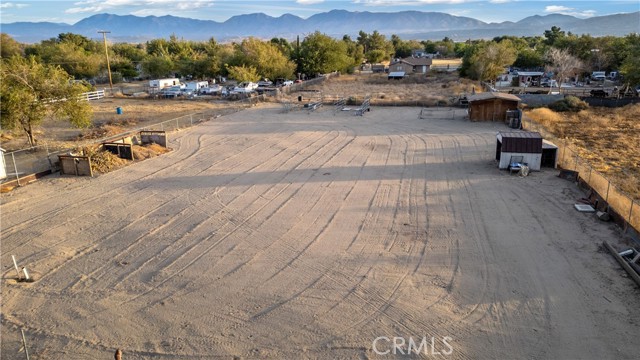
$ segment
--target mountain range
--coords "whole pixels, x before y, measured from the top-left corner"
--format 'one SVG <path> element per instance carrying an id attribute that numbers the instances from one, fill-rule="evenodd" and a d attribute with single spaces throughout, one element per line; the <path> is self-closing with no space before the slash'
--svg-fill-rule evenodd
<path id="1" fill-rule="evenodd" d="M 97 14 L 73 24 L 42 22 L 19 22 L 0 25 L 0 31 L 10 35 L 19 42 L 32 43 L 55 37 L 60 33 L 71 32 L 91 38 L 98 38 L 97 30 L 110 30 L 109 40 L 119 42 L 142 42 L 157 38 L 167 38 L 172 35 L 189 40 L 205 40 L 213 37 L 220 42 L 236 40 L 244 37 L 253 36 L 265 39 L 276 37 L 291 39 L 317 31 L 340 38 L 344 35 L 356 36 L 360 30 L 370 33 L 376 30 L 385 35 L 395 34 L 404 39 L 439 40 L 446 36 L 454 40 L 489 38 L 502 35 L 529 36 L 541 35 L 553 26 L 578 34 L 589 34 L 593 36 L 615 35 L 620 36 L 640 32 L 640 12 L 618 14 L 582 19 L 567 15 L 553 14 L 543 16 L 537 15 L 528 17 L 516 22 L 486 23 L 476 19 L 435 12 L 406 11 L 398 12 L 352 12 L 344 10 L 334 10 L 314 15 L 306 19 L 289 14 L 273 17 L 260 13 L 234 16 L 224 22 L 167 16 L 153 16 L 141 17 L 130 15 Z"/>

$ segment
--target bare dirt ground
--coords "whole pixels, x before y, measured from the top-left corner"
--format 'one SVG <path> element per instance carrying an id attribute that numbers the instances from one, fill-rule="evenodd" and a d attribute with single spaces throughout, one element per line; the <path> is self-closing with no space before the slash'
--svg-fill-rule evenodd
<path id="1" fill-rule="evenodd" d="M 637 309 L 638 290 L 600 245 L 603 240 L 619 242 L 616 229 L 572 209 L 575 199 L 583 196 L 572 183 L 556 178 L 556 171 L 544 171 L 522 178 L 498 171 L 494 162 L 495 134 L 503 125 L 456 120 L 419 119 L 420 108 L 374 108 L 362 118 L 333 112 L 327 106 L 314 113 L 298 111 L 282 115 L 280 108 L 265 106 L 222 117 L 171 135 L 172 152 L 95 178 L 50 177 L 2 196 L 2 358 L 21 358 L 19 335 L 25 329 L 32 359 L 108 359 L 120 347 L 126 359 L 372 359 L 403 358 L 504 359 L 636 359 L 640 317 Z M 418 355 L 377 355 L 372 342 L 380 336 L 435 340 Z M 11 253 L 38 278 L 33 284 L 15 283 Z M 382 339 L 376 349 L 382 352 L 390 350 L 390 343 Z M 433 353 L 448 350 L 442 339 L 450 337 L 451 355 Z"/>

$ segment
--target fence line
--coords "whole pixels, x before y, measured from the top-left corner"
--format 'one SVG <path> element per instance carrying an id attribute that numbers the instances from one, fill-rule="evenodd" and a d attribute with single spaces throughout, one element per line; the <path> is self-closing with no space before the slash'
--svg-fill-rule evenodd
<path id="1" fill-rule="evenodd" d="M 540 124 L 534 121 L 529 117 L 525 115 L 523 125 L 527 130 L 539 132 L 544 138 L 553 142 L 558 148 L 558 166 L 564 169 L 578 172 L 579 179 L 595 191 L 622 220 L 626 221 L 624 230 L 627 231 L 629 227 L 633 228 L 636 233 L 640 233 L 640 201 L 634 199 L 625 192 L 621 190 L 606 176 L 595 170 L 589 160 L 580 156 L 578 150 L 565 139 L 559 139 Z"/>
<path id="2" fill-rule="evenodd" d="M 7 170 L 6 178 L 2 180 L 3 185 L 14 182 L 19 186 L 23 185 L 34 178 L 58 171 L 60 167 L 56 156 L 67 154 L 78 148 L 102 143 L 107 141 L 131 136 L 142 130 L 151 130 L 172 131 L 190 127 L 199 123 L 236 112 L 266 100 L 265 95 L 241 100 L 234 102 L 232 107 L 221 109 L 213 109 L 189 114 L 165 121 L 130 129 L 122 133 L 98 139 L 93 139 L 77 143 L 72 147 L 59 150 L 52 150 L 47 144 L 14 151 L 3 154 L 5 166 Z"/>

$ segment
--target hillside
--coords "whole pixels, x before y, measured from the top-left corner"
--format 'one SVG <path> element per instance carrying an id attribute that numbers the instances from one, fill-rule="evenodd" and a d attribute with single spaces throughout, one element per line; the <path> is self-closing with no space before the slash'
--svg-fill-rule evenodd
<path id="1" fill-rule="evenodd" d="M 359 31 L 371 32 L 376 30 L 385 35 L 396 34 L 405 39 L 441 39 L 446 36 L 455 40 L 486 38 L 503 35 L 526 36 L 539 35 L 552 26 L 559 26 L 564 30 L 579 34 L 588 33 L 594 36 L 612 35 L 621 36 L 634 32 L 640 32 L 640 12 L 612 15 L 581 19 L 572 16 L 553 14 L 543 16 L 537 15 L 528 17 L 516 22 L 486 23 L 476 19 L 436 12 L 405 11 L 401 12 L 353 12 L 342 10 L 334 10 L 317 14 L 305 19 L 289 14 L 273 17 L 260 13 L 235 16 L 223 22 L 167 16 L 153 16 L 141 17 L 130 15 L 99 14 L 84 19 L 72 25 L 60 23 L 41 22 L 31 23 L 26 22 L 3 24 L 1 31 L 10 35 L 20 42 L 31 43 L 55 37 L 60 33 L 69 32 L 95 38 L 98 30 L 111 29 L 111 39 L 115 41 L 138 42 L 156 38 L 166 38 L 173 34 L 179 37 L 191 40 L 205 40 L 213 37 L 222 42 L 241 37 L 254 36 L 262 38 L 281 37 L 290 39 L 316 31 L 337 37 L 345 35 L 357 36 Z"/>

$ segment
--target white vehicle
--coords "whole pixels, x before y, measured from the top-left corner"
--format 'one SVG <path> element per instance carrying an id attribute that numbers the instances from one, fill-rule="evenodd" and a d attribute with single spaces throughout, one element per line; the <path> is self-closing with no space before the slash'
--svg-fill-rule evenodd
<path id="1" fill-rule="evenodd" d="M 199 92 L 200 92 L 200 94 L 210 95 L 221 94 L 223 87 L 219 85 L 215 84 L 214 84 L 207 87 L 201 88 Z"/>
<path id="2" fill-rule="evenodd" d="M 289 86 L 293 85 L 294 81 L 293 83 L 293 80 L 286 80 L 281 84 L 284 86 Z"/>
<path id="3" fill-rule="evenodd" d="M 178 97 L 183 95 L 183 92 L 181 86 L 177 85 L 169 87 L 168 87 L 161 90 L 160 93 L 163 97 L 168 98 Z"/>
<path id="4" fill-rule="evenodd" d="M 209 83 L 206 81 L 192 81 L 186 83 L 186 89 L 188 89 L 195 93 L 200 91 L 203 88 L 209 87 Z"/>
<path id="5" fill-rule="evenodd" d="M 157 91 L 173 86 L 177 85 L 181 85 L 179 79 L 175 78 L 167 78 L 165 79 L 160 79 L 150 80 L 149 83 L 149 87 L 154 90 Z"/>
<path id="6" fill-rule="evenodd" d="M 260 81 L 257 83 L 258 87 L 268 87 L 273 86 L 273 82 L 266 78 L 264 80 Z"/>
<path id="7" fill-rule="evenodd" d="M 606 72 L 604 71 L 593 71 L 591 75 L 591 79 L 595 81 L 604 81 L 606 78 Z"/>
<path id="8" fill-rule="evenodd" d="M 254 91 L 258 86 L 258 84 L 251 82 L 243 82 L 234 87 L 234 88 L 231 93 L 249 93 Z"/>

